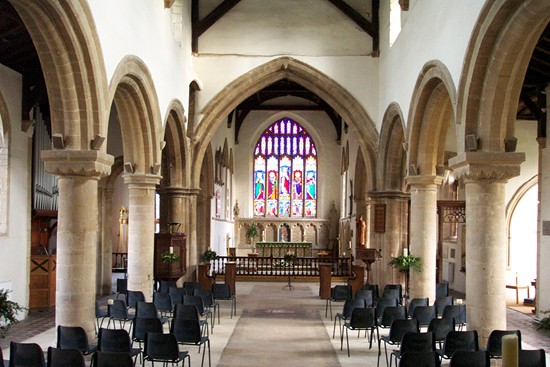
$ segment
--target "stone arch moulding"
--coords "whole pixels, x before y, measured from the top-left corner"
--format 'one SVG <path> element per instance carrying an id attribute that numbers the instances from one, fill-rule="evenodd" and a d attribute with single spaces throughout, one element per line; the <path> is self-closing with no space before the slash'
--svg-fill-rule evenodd
<path id="1" fill-rule="evenodd" d="M 404 191 L 404 166 L 407 161 L 403 158 L 406 153 L 405 142 L 405 131 L 403 115 L 401 109 L 397 103 L 391 103 L 385 113 L 382 124 L 380 136 L 379 158 L 377 166 L 378 172 L 377 176 L 379 180 L 378 186 L 381 190 L 388 191 Z"/>
<path id="2" fill-rule="evenodd" d="M 296 82 L 316 93 L 335 109 L 345 122 L 353 125 L 357 133 L 359 145 L 364 149 L 364 154 L 369 165 L 368 170 L 369 177 L 376 177 L 376 172 L 373 164 L 377 155 L 378 139 L 378 133 L 374 123 L 356 99 L 337 83 L 326 75 L 306 64 L 290 57 L 281 57 L 264 64 L 246 73 L 229 84 L 207 104 L 202 112 L 204 116 L 193 138 L 193 152 L 195 156 L 194 162 L 200 162 L 208 143 L 212 138 L 220 124 L 222 124 L 229 112 L 248 96 L 266 87 L 279 80 L 286 79 Z M 200 171 L 200 164 L 195 164 L 192 171 L 194 181 L 196 182 Z M 375 183 L 374 179 L 369 182 Z"/>
<path id="3" fill-rule="evenodd" d="M 186 187 L 189 181 L 189 170 L 187 166 L 188 156 L 188 142 L 186 137 L 185 122 L 185 110 L 182 103 L 175 98 L 169 105 L 166 115 L 166 120 L 164 124 L 164 143 L 161 144 L 162 154 L 162 170 L 161 174 L 168 179 L 166 186 L 179 187 Z M 165 145 L 163 149 L 162 145 Z"/>
<path id="4" fill-rule="evenodd" d="M 107 79 L 99 40 L 91 12 L 86 1 L 75 1 L 63 2 L 43 0 L 30 1 L 24 0 L 10 0 L 26 26 L 38 52 L 45 79 L 50 104 L 52 133 L 63 134 L 65 149 L 80 150 L 89 150 L 91 142 L 98 133 L 106 137 L 108 115 L 103 113 L 108 109 Z M 106 143 L 100 149 L 105 153 Z"/>
<path id="5" fill-rule="evenodd" d="M 546 0 L 527 0 L 523 1 L 503 0 L 493 0 L 487 2 L 481 12 L 469 43 L 459 84 L 458 94 L 457 123 L 463 125 L 464 134 L 477 134 L 480 139 L 480 149 L 484 151 L 504 152 L 504 139 L 513 137 L 517 105 L 524 77 L 535 45 L 550 20 L 550 3 Z M 458 138 L 459 151 L 464 151 L 464 138 Z"/>
<path id="6" fill-rule="evenodd" d="M 109 100 L 115 103 L 118 111 L 123 141 L 124 161 L 132 163 L 134 173 L 149 174 L 153 173 L 154 166 L 161 163 L 161 151 L 160 147 L 163 140 L 161 136 L 162 128 L 157 95 L 151 75 L 143 61 L 136 56 L 126 56 L 117 66 L 109 87 Z"/>
<path id="7" fill-rule="evenodd" d="M 434 175 L 436 164 L 443 164 L 447 124 L 449 120 L 455 119 L 456 93 L 452 78 L 446 66 L 437 60 L 433 60 L 425 64 L 417 80 L 414 90 L 408 120 L 408 164 L 417 166 L 418 174 L 425 175 Z"/>

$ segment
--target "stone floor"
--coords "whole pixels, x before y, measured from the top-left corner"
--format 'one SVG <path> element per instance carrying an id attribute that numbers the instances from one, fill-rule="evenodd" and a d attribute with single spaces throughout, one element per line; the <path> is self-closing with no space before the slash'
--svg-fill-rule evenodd
<path id="1" fill-rule="evenodd" d="M 328 356 L 335 356 L 336 363 L 332 357 L 326 357 L 327 366 L 375 366 L 377 361 L 377 349 L 376 342 L 369 351 L 367 339 L 350 335 L 351 358 L 347 356 L 345 345 L 342 352 L 338 335 L 332 340 L 333 321 L 325 317 L 325 301 L 318 298 L 318 283 L 295 283 L 296 288 L 290 292 L 284 283 L 237 282 L 237 316 L 230 319 L 229 304 L 221 302 L 221 322 L 215 325 L 214 332 L 211 336 L 212 366 L 243 366 L 241 353 L 255 351 L 259 345 L 273 338 L 273 348 L 262 347 L 261 352 L 263 357 L 260 362 L 255 362 L 255 366 L 293 365 L 282 361 L 283 355 L 291 355 L 294 362 L 298 359 L 298 365 L 310 365 L 309 362 L 319 357 L 319 351 L 307 351 L 304 342 L 315 341 L 326 349 L 330 349 Z M 54 310 L 32 311 L 28 318 L 13 326 L 5 339 L 0 340 L 5 359 L 9 358 L 9 341 L 36 342 L 45 350 L 50 346 L 55 344 Z M 508 329 L 521 329 L 524 349 L 542 348 L 550 351 L 550 333 L 538 330 L 532 317 L 509 308 L 507 312 Z M 316 330 L 314 335 L 302 334 L 303 319 L 311 320 L 325 327 Z M 192 367 L 200 365 L 200 356 L 191 348 Z M 300 322 L 296 322 L 296 317 L 304 314 L 299 310 L 308 310 L 309 314 L 305 318 L 300 316 Z M 246 325 L 251 322 L 265 326 L 249 329 Z M 340 311 L 341 305 L 336 303 L 335 311 Z M 284 323 L 276 323 L 275 320 L 285 319 Z M 281 346 L 286 338 L 289 344 Z M 281 299 L 277 302 L 274 308 L 274 299 Z M 384 354 L 380 365 L 384 365 Z M 493 361 L 494 366 L 501 365 Z"/>

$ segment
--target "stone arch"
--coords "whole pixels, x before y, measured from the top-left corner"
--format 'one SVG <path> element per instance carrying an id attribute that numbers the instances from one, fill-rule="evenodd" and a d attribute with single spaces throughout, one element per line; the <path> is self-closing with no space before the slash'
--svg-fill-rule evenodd
<path id="1" fill-rule="evenodd" d="M 248 96 L 266 87 L 279 80 L 286 79 L 293 81 L 314 92 L 327 102 L 343 119 L 347 123 L 353 126 L 357 132 L 357 139 L 367 161 L 368 176 L 374 178 L 368 182 L 374 185 L 376 174 L 374 163 L 377 154 L 378 134 L 374 123 L 355 98 L 332 79 L 305 63 L 289 57 L 281 57 L 264 64 L 239 77 L 228 85 L 206 105 L 203 111 L 204 116 L 196 131 L 194 138 L 194 148 L 195 162 L 201 162 L 208 143 L 214 135 L 219 125 L 223 123 L 230 112 L 243 100 Z M 200 164 L 195 164 L 192 171 L 194 181 L 196 182 L 200 171 Z"/>
<path id="2" fill-rule="evenodd" d="M 119 115 L 123 144 L 124 158 L 125 162 L 131 162 L 134 168 L 134 173 L 140 173 L 151 174 L 154 166 L 161 163 L 161 151 L 160 147 L 162 139 L 160 134 L 162 130 L 158 101 L 152 77 L 144 62 L 135 56 L 126 56 L 118 65 L 113 76 L 109 89 L 109 100 L 115 103 Z"/>
<path id="3" fill-rule="evenodd" d="M 524 77 L 535 45 L 550 20 L 550 3 L 545 0 L 528 0 L 519 2 L 510 0 L 491 0 L 484 6 L 472 34 L 465 58 L 463 71 L 459 84 L 458 95 L 457 124 L 462 124 L 464 134 L 477 134 L 480 139 L 480 150 L 494 152 L 505 151 L 504 146 L 505 139 L 514 137 L 514 125 L 516 118 L 517 105 Z M 464 151 L 465 142 L 463 137 L 458 139 L 459 151 Z"/>
<path id="4" fill-rule="evenodd" d="M 403 114 L 398 104 L 392 103 L 385 112 L 382 125 L 380 136 L 379 158 L 377 167 L 378 169 L 379 189 L 386 191 L 404 191 L 404 176 L 406 160 L 406 149 L 404 148 L 405 138 L 405 131 Z"/>
<path id="5" fill-rule="evenodd" d="M 438 59 L 425 64 L 417 80 L 414 90 L 408 121 L 409 132 L 408 141 L 408 163 L 416 166 L 418 175 L 434 175 L 436 166 L 444 163 L 445 142 L 447 129 L 447 122 L 455 116 L 454 109 L 456 105 L 456 93 L 452 78 L 447 68 Z"/>
<path id="6" fill-rule="evenodd" d="M 49 100 L 51 115 L 52 133 L 63 134 L 65 149 L 89 150 L 91 140 L 98 134 L 106 136 L 108 116 L 107 81 L 101 48 L 97 32 L 90 9 L 86 1 L 76 1 L 64 2 L 40 0 L 30 2 L 25 0 L 10 0 L 26 26 L 36 48 L 44 74 Z M 100 150 L 105 151 L 107 145 L 103 145 Z"/>
<path id="7" fill-rule="evenodd" d="M 187 169 L 188 147 L 185 128 L 185 110 L 182 104 L 179 100 L 173 100 L 170 104 L 166 116 L 166 120 L 165 124 L 164 137 L 166 144 L 162 152 L 162 165 L 163 185 L 167 187 L 186 187 L 189 180 L 189 170 Z"/>

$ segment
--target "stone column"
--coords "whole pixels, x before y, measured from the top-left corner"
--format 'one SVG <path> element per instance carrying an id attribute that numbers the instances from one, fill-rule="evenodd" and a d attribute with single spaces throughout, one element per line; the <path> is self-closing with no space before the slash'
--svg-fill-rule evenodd
<path id="1" fill-rule="evenodd" d="M 448 161 L 456 176 L 464 180 L 466 199 L 466 292 L 468 312 L 467 317 L 468 328 L 477 330 L 480 337 L 480 345 L 484 345 L 491 331 L 495 329 L 506 329 L 506 306 L 505 281 L 506 259 L 505 202 L 505 184 L 509 178 L 519 175 L 520 171 L 519 165 L 525 160 L 524 153 L 465 152 L 460 154 Z"/>
<path id="2" fill-rule="evenodd" d="M 154 248 L 155 218 L 155 201 L 156 187 L 160 181 L 160 176 L 149 174 L 127 174 L 123 176 L 125 182 L 128 186 L 129 197 L 128 238 L 128 290 L 139 291 L 143 292 L 147 301 L 151 301 L 153 290 Z"/>
<path id="3" fill-rule="evenodd" d="M 421 259 L 422 269 L 420 272 L 410 271 L 410 298 L 422 298 L 427 297 L 431 300 L 435 300 L 437 237 L 437 190 L 443 179 L 442 177 L 429 175 L 420 175 L 418 176 L 407 176 L 406 181 L 409 186 L 411 200 L 410 209 L 410 222 L 409 253 Z"/>
<path id="4" fill-rule="evenodd" d="M 182 196 L 182 210 L 184 230 L 183 230 L 187 235 L 187 248 L 188 260 L 187 258 L 188 271 L 184 279 L 194 281 L 198 279 L 197 266 L 199 263 L 197 245 L 197 216 L 198 212 L 197 207 L 197 196 L 201 190 L 197 188 L 183 188 L 181 192 Z"/>
<path id="5" fill-rule="evenodd" d="M 96 244 L 98 228 L 98 180 L 103 176 L 109 175 L 111 167 L 114 161 L 113 157 L 99 151 L 85 151 L 52 150 L 41 152 L 41 156 L 45 163 L 45 171 L 58 175 L 59 181 L 57 247 L 56 292 L 56 324 L 69 326 L 76 325 L 82 326 L 90 336 L 94 336 L 96 286 Z"/>
<path id="6" fill-rule="evenodd" d="M 99 198 L 100 212 L 101 214 L 99 219 L 100 229 L 98 236 L 98 245 L 97 249 L 98 259 L 97 291 L 102 295 L 108 295 L 111 293 L 112 279 L 112 225 L 113 221 L 112 214 L 112 202 L 114 190 L 114 187 L 110 186 L 106 186 L 99 189 Z"/>

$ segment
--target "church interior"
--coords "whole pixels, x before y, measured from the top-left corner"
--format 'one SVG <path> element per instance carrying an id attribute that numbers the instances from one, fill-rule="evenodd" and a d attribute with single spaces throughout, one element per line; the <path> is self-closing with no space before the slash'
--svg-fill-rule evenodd
<path id="1" fill-rule="evenodd" d="M 335 285 L 352 284 L 353 293 L 368 284 L 400 286 L 400 303 L 427 297 L 432 306 L 442 286 L 467 308 L 466 329 L 478 331 L 480 345 L 486 345 L 492 331 L 511 329 L 510 309 L 524 314 L 536 325 L 550 309 L 550 233 L 550 149 L 546 143 L 550 94 L 550 3 L 546 0 L 296 0 L 115 0 L 0 0 L 0 254 L 0 289 L 8 291 L 10 299 L 25 308 L 17 317 L 23 323 L 38 311 L 50 312 L 54 325 L 81 326 L 90 338 L 96 337 L 96 300 L 106 307 L 122 279 L 126 290 L 138 291 L 151 303 L 163 280 L 175 283 L 228 284 L 235 295 L 259 304 L 250 282 L 285 285 L 287 293 L 312 292 L 328 335 L 332 332 L 332 318 L 325 320 L 325 302 L 339 312 L 343 303 L 332 303 Z M 228 366 L 240 363 L 219 352 L 218 358 Z M 232 316 L 230 323 L 238 330 L 239 319 Z M 228 328 L 227 346 L 236 332 Z M 340 354 L 340 340 L 331 346 Z M 10 347 L 0 340 L 5 355 Z"/>

